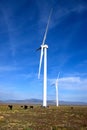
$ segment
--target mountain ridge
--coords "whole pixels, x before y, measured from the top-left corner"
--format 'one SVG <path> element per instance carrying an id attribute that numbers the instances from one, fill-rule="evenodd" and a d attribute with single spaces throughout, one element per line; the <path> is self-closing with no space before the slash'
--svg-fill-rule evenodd
<path id="1" fill-rule="evenodd" d="M 43 100 L 41 99 L 31 99 L 17 100 L 10 99 L 8 100 L 0 100 L 0 103 L 8 103 L 21 104 L 42 104 L 43 102 Z M 70 101 L 72 102 L 68 101 L 59 101 L 59 104 L 62 105 L 87 105 L 87 103 L 85 102 L 74 102 Z M 49 105 L 55 105 L 56 103 L 56 101 L 54 100 L 48 100 L 47 103 Z"/>

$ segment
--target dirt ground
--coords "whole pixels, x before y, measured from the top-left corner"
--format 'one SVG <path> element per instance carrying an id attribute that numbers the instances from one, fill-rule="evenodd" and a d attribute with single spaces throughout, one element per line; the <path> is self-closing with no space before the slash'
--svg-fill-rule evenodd
<path id="1" fill-rule="evenodd" d="M 50 106 L 46 108 L 44 108 L 39 105 L 37 105 L 32 108 L 28 105 L 28 109 L 24 109 L 24 106 L 20 105 L 17 105 L 13 104 L 13 107 L 11 111 L 7 104 L 1 104 L 0 107 L 0 130 L 87 130 L 87 106 L 60 106 L 58 107 L 54 106 Z"/>

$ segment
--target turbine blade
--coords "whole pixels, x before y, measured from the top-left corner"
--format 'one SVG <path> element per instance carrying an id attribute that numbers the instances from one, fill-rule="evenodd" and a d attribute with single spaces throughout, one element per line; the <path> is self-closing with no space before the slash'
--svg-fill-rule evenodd
<path id="1" fill-rule="evenodd" d="M 60 72 L 59 72 L 57 77 L 57 81 L 59 78 Z"/>
<path id="2" fill-rule="evenodd" d="M 38 79 L 40 78 L 40 74 L 42 61 L 43 55 L 43 47 L 41 47 L 41 51 L 40 60 L 39 68 Z"/>
<path id="3" fill-rule="evenodd" d="M 40 46 L 38 49 L 35 50 L 37 51 L 41 50 L 41 48 Z"/>
<path id="4" fill-rule="evenodd" d="M 49 24 L 52 13 L 52 10 L 54 9 L 51 9 L 50 13 L 47 24 L 46 29 L 43 40 L 42 44 L 44 45 L 45 43 L 46 38 L 48 29 Z"/>
<path id="5" fill-rule="evenodd" d="M 56 87 L 58 87 L 58 81 L 60 72 L 59 71 L 56 81 Z"/>

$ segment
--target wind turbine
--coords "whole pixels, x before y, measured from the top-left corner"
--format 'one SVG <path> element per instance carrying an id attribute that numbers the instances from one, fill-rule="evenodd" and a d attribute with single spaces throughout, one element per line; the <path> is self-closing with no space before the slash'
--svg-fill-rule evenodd
<path id="1" fill-rule="evenodd" d="M 56 105 L 58 108 L 59 104 L 58 93 L 58 81 L 60 72 L 59 72 L 55 83 L 56 91 Z"/>
<path id="2" fill-rule="evenodd" d="M 41 50 L 40 61 L 39 67 L 38 78 L 40 78 L 40 73 L 41 71 L 42 59 L 44 55 L 44 71 L 43 84 L 43 106 L 46 107 L 47 105 L 47 53 L 48 45 L 46 44 L 45 43 L 46 38 L 49 24 L 51 15 L 52 14 L 52 10 L 51 10 L 48 20 L 45 32 L 43 40 L 41 45 L 39 49 L 36 49 L 39 50 L 40 49 Z"/>

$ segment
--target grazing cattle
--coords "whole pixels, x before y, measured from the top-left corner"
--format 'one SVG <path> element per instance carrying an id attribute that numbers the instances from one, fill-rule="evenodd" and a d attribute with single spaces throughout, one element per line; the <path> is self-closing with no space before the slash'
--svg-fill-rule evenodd
<path id="1" fill-rule="evenodd" d="M 73 110 L 73 107 L 71 107 L 71 110 Z"/>
<path id="2" fill-rule="evenodd" d="M 24 107 L 22 106 L 21 106 L 22 108 Z"/>
<path id="3" fill-rule="evenodd" d="M 40 107 L 42 108 L 46 108 L 46 106 L 41 105 Z"/>
<path id="4" fill-rule="evenodd" d="M 42 108 L 47 108 L 44 106 L 42 106 Z"/>
<path id="5" fill-rule="evenodd" d="M 11 109 L 9 110 L 12 110 L 13 106 L 14 105 L 9 105 L 7 106 Z"/>
<path id="6" fill-rule="evenodd" d="M 30 106 L 31 109 L 33 109 L 33 106 Z"/>
<path id="7" fill-rule="evenodd" d="M 40 107 L 43 108 L 49 108 L 49 106 L 45 106 L 47 107 L 41 105 Z"/>
<path id="8" fill-rule="evenodd" d="M 26 105 L 24 105 L 24 109 L 28 109 L 28 106 Z"/>

